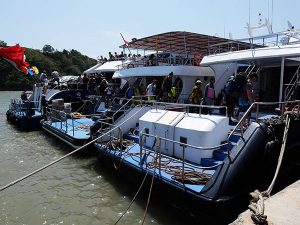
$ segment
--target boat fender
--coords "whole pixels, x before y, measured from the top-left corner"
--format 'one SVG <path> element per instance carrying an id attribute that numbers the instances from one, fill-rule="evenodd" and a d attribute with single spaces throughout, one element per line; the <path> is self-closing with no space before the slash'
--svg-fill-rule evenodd
<path id="1" fill-rule="evenodd" d="M 194 57 L 194 65 L 199 66 L 203 58 L 203 57 L 200 52 L 195 52 Z"/>
<path id="2" fill-rule="evenodd" d="M 275 139 L 270 141 L 265 145 L 264 152 L 265 155 L 272 155 L 270 154 L 274 153 L 275 150 L 278 149 L 279 145 L 280 147 L 280 142 L 277 138 Z"/>

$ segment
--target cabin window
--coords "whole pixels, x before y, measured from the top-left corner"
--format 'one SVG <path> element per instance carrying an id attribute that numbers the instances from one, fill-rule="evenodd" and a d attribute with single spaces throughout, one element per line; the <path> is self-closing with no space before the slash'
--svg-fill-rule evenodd
<path id="1" fill-rule="evenodd" d="M 148 134 L 149 134 L 149 128 L 145 128 L 145 133 Z"/>
<path id="2" fill-rule="evenodd" d="M 187 137 L 184 137 L 180 136 L 180 142 L 186 144 L 187 144 Z M 185 146 L 182 144 L 180 144 L 180 146 Z"/>

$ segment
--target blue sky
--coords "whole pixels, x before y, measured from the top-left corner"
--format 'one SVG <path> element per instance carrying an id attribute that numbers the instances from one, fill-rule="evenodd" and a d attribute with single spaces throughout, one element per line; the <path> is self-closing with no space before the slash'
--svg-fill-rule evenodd
<path id="1" fill-rule="evenodd" d="M 186 31 L 211 35 L 215 35 L 228 37 L 228 32 L 232 33 L 233 38 L 247 38 L 246 24 L 249 20 L 249 1 L 250 3 L 250 17 L 251 25 L 257 25 L 259 18 L 258 13 L 262 14 L 261 18 L 273 18 L 273 32 L 287 30 L 287 20 L 291 21 L 295 28 L 300 28 L 300 0 L 273 0 L 273 11 L 272 7 L 272 0 L 152 0 L 148 1 L 136 0 L 62 0 L 1 0 L 0 22 L 1 26 L 0 39 L 11 45 L 18 43 L 23 46 L 37 49 L 41 49 L 45 44 L 49 44 L 59 51 L 74 49 L 79 51 L 83 54 L 95 58 L 100 55 L 107 56 L 108 52 L 121 51 L 119 47 L 123 43 L 120 33 L 128 40 L 132 38 L 139 38 L 169 31 Z"/>

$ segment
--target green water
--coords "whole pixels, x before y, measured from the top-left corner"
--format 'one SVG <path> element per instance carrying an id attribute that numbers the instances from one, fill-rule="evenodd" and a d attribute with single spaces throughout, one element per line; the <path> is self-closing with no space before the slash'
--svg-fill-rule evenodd
<path id="1" fill-rule="evenodd" d="M 85 225 L 114 224 L 131 201 L 139 185 L 126 182 L 126 179 L 122 179 L 113 172 L 100 164 L 96 157 L 80 156 L 76 155 L 69 157 L 58 163 L 5 190 L 0 193 L 0 225 L 41 225 L 46 224 L 57 225 L 61 224 L 68 225 Z M 8 92 L 2 91 L 0 95 L 0 183 L 1 187 L 61 157 L 72 150 L 57 140 L 42 131 L 24 132 L 17 130 L 7 122 L 5 114 L 11 98 L 20 97 L 20 92 Z M 151 199 L 146 218 L 145 224 L 211 224 L 211 222 L 202 223 L 191 215 L 168 204 L 160 198 L 160 193 L 156 193 Z M 137 198 L 122 220 L 117 224 L 141 224 L 147 200 L 148 192 L 144 191 Z"/>

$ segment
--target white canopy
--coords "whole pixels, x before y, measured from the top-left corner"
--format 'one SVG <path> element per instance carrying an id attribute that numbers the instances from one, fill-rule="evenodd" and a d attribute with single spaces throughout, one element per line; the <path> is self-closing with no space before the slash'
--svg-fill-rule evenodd
<path id="1" fill-rule="evenodd" d="M 104 72 L 114 72 L 120 69 L 121 69 L 122 64 L 127 63 L 127 61 L 123 61 L 120 60 L 116 61 L 109 61 L 103 64 L 95 69 L 95 72 L 99 73 Z"/>

